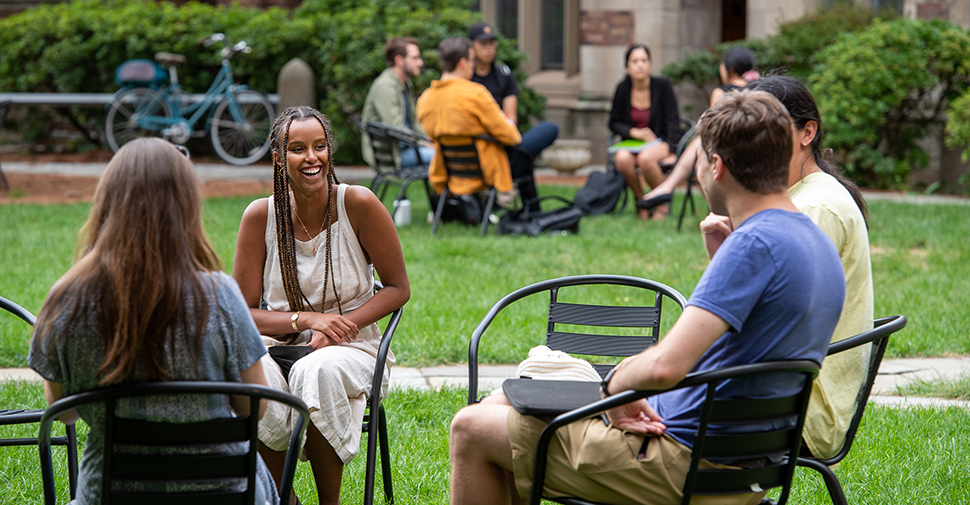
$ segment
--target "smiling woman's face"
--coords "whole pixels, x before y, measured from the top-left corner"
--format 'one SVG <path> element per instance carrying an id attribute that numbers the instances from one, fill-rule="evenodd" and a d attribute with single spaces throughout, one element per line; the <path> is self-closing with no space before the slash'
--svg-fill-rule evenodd
<path id="1" fill-rule="evenodd" d="M 290 124 L 286 156 L 286 171 L 293 189 L 308 192 L 325 187 L 329 155 L 326 136 L 323 126 L 314 118 L 295 121 Z"/>

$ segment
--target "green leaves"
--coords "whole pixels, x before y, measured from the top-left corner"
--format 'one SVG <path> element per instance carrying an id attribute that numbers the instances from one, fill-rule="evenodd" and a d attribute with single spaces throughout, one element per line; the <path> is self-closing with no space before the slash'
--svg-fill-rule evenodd
<path id="1" fill-rule="evenodd" d="M 236 56 L 232 61 L 234 80 L 269 94 L 276 90 L 278 70 L 295 56 L 307 61 L 316 73 L 319 107 L 332 121 L 336 138 L 335 163 L 360 164 L 359 135 L 350 118 L 361 111 L 371 83 L 384 68 L 384 44 L 391 36 L 418 36 L 427 70 L 413 82 L 419 94 L 441 73 L 437 63 L 437 44 L 445 38 L 465 35 L 468 27 L 481 19 L 480 13 L 469 10 L 469 0 L 308 0 L 295 10 L 213 6 L 192 1 L 179 6 L 170 3 L 133 0 L 76 0 L 66 3 L 40 6 L 0 21 L 0 89 L 24 92 L 112 92 L 118 89 L 114 81 L 115 68 L 128 59 L 150 58 L 160 50 L 184 55 L 188 60 L 178 68 L 181 86 L 188 92 L 204 93 L 220 68 L 218 48 L 204 47 L 198 42 L 215 32 L 225 33 L 230 41 L 246 40 L 254 51 Z M 518 67 L 526 57 L 510 40 L 501 38 L 498 57 L 516 73 L 522 93 L 519 102 L 520 123 L 526 128 L 529 117 L 541 118 L 544 114 L 544 99 L 524 84 L 525 76 Z"/>
<path id="2" fill-rule="evenodd" d="M 937 20 L 927 21 L 898 19 L 890 22 L 877 21 L 866 30 L 842 35 L 832 44 L 816 54 L 817 64 L 810 80 L 827 134 L 826 144 L 834 150 L 850 176 L 864 184 L 879 187 L 898 187 L 904 184 L 911 170 L 926 167 L 928 156 L 918 143 L 927 136 L 929 126 L 943 123 L 946 102 L 966 91 L 970 72 L 966 57 L 970 52 L 970 35 L 954 24 Z"/>

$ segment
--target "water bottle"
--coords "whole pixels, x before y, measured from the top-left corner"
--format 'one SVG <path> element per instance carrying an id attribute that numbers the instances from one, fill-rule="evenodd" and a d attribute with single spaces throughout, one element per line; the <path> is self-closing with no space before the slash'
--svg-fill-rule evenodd
<path id="1" fill-rule="evenodd" d="M 396 226 L 400 227 L 411 223 L 411 202 L 407 198 L 399 200 L 395 200 L 394 205 L 393 220 Z"/>

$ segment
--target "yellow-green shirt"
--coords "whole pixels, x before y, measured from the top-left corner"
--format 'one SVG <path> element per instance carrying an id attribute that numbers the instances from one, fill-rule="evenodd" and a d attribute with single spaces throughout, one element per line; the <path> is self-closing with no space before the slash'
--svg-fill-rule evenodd
<path id="1" fill-rule="evenodd" d="M 833 343 L 869 330 L 873 328 L 873 287 L 867 227 L 861 212 L 849 192 L 833 177 L 821 171 L 809 175 L 789 188 L 789 195 L 796 207 L 820 227 L 833 241 L 843 265 L 846 282 L 845 304 L 832 338 Z M 832 457 L 842 448 L 845 436 L 856 408 L 858 394 L 866 378 L 870 354 L 870 346 L 862 346 L 826 358 L 813 387 L 803 434 L 807 446 L 816 457 Z"/>

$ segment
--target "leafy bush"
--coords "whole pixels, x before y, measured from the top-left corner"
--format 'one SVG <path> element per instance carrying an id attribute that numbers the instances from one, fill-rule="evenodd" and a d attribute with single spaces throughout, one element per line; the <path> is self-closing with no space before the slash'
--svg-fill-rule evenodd
<path id="1" fill-rule="evenodd" d="M 384 68 L 383 46 L 388 36 L 418 36 L 428 70 L 414 80 L 419 94 L 439 73 L 436 46 L 444 38 L 465 35 L 468 26 L 480 20 L 480 13 L 469 10 L 470 0 L 308 0 L 295 10 L 214 6 L 193 2 L 180 5 L 132 0 L 76 0 L 66 3 L 41 6 L 0 20 L 0 90 L 48 92 L 110 92 L 118 89 L 113 79 L 116 66 L 129 59 L 150 58 L 158 50 L 185 55 L 188 61 L 178 67 L 182 88 L 190 92 L 204 92 L 218 71 L 220 62 L 217 50 L 201 46 L 198 42 L 215 32 L 224 32 L 231 41 L 246 40 L 253 49 L 251 54 L 240 54 L 232 61 L 235 80 L 270 94 L 276 89 L 278 71 L 290 58 L 299 57 L 308 62 L 318 77 L 319 108 L 333 121 L 337 145 L 336 163 L 360 163 L 359 136 L 350 119 L 361 111 L 370 84 Z M 523 129 L 528 126 L 528 117 L 543 117 L 545 100 L 525 85 L 520 63 L 526 56 L 505 39 L 500 39 L 498 57 L 512 68 L 522 85 L 519 109 Z M 86 110 L 88 121 L 99 122 L 104 111 Z"/>
<path id="2" fill-rule="evenodd" d="M 961 95 L 970 86 L 970 35 L 955 24 L 946 21 L 898 19 L 890 22 L 877 22 L 866 31 L 845 34 L 829 47 L 817 54 L 818 64 L 810 81 L 828 132 L 827 145 L 835 150 L 850 175 L 857 181 L 878 187 L 897 187 L 904 184 L 912 168 L 924 168 L 929 157 L 917 143 L 927 135 L 929 125 L 943 124 L 946 104 Z"/>

